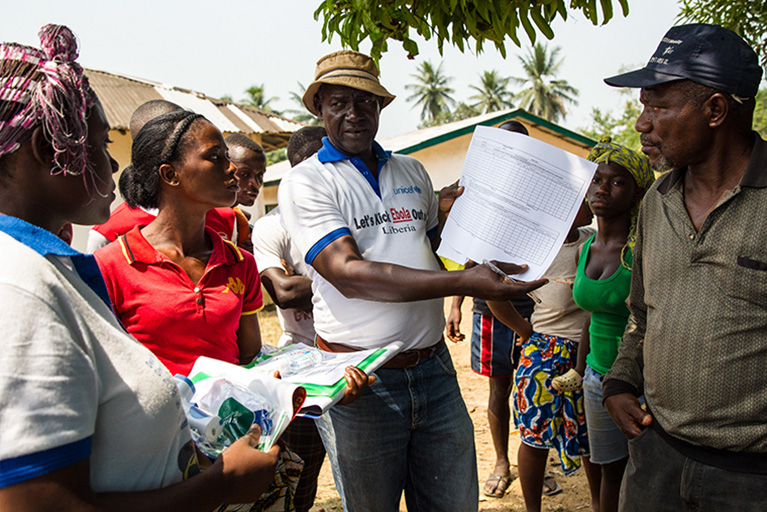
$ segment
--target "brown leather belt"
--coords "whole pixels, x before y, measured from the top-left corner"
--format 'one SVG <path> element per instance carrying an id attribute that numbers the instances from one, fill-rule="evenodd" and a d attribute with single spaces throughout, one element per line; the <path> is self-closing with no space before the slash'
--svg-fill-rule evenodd
<path id="1" fill-rule="evenodd" d="M 445 345 L 444 339 L 440 339 L 439 342 L 427 348 L 406 350 L 397 354 L 384 364 L 380 368 L 392 369 L 396 369 L 416 366 L 421 361 L 431 357 L 440 349 Z M 357 349 L 340 344 L 328 342 L 317 335 L 316 340 L 317 347 L 324 351 L 341 353 L 357 351 Z"/>

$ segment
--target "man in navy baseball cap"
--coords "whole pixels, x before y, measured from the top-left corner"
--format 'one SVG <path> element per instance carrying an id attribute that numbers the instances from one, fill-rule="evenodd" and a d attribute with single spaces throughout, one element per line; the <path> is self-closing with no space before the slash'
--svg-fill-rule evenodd
<path id="1" fill-rule="evenodd" d="M 619 87 L 648 87 L 676 80 L 684 79 L 744 98 L 756 96 L 762 75 L 762 70 L 755 52 L 745 41 L 734 32 L 721 26 L 708 24 L 691 24 L 672 27 L 663 38 L 655 52 L 644 68 L 605 79 L 606 84 Z"/>
<path id="2" fill-rule="evenodd" d="M 767 501 L 767 366 L 767 255 L 764 238 L 767 228 L 767 143 L 751 129 L 756 95 L 762 75 L 755 52 L 734 32 L 714 25 L 696 24 L 675 27 L 668 31 L 645 68 L 605 80 L 610 86 L 639 87 L 643 110 L 634 127 L 641 133 L 642 150 L 657 170 L 667 170 L 645 194 L 640 213 L 633 259 L 628 326 L 621 340 L 617 359 L 603 381 L 604 406 L 629 440 L 629 460 L 620 493 L 620 512 L 675 510 L 729 510 L 763 512 Z M 645 396 L 646 409 L 639 406 L 638 396 Z"/>

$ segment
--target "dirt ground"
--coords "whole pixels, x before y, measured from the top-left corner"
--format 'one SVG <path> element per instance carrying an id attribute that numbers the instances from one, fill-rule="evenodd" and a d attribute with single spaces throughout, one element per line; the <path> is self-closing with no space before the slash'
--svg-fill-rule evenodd
<path id="1" fill-rule="evenodd" d="M 464 301 L 461 331 L 467 336 L 467 340 L 458 344 L 448 343 L 458 377 L 463 396 L 474 424 L 475 440 L 477 452 L 480 495 L 478 512 L 523 512 L 525 508 L 521 490 L 517 479 L 516 450 L 519 442 L 517 433 L 512 433 L 510 443 L 513 482 L 504 498 L 487 498 L 480 492 L 485 479 L 493 469 L 495 457 L 487 420 L 488 383 L 486 378 L 477 375 L 471 370 L 469 337 L 471 332 L 471 300 Z M 542 500 L 542 510 L 554 512 L 577 512 L 588 511 L 589 507 L 588 489 L 584 473 L 581 469 L 574 476 L 566 477 L 562 474 L 556 455 L 551 452 L 547 471 L 556 477 L 564 492 L 550 497 L 544 496 Z M 334 485 L 329 463 L 326 459 L 320 474 L 317 498 L 311 512 L 334 512 L 343 510 Z M 280 329 L 273 309 L 259 312 L 263 341 L 268 344 L 275 344 L 280 334 Z M 403 500 L 399 510 L 406 511 Z"/>

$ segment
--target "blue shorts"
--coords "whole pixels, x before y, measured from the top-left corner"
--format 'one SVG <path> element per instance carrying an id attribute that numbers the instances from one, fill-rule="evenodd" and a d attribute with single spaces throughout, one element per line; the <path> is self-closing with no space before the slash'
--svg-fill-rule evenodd
<path id="1" fill-rule="evenodd" d="M 473 371 L 481 375 L 489 377 L 510 377 L 515 371 L 519 358 L 521 347 L 516 346 L 517 337 L 514 331 L 498 320 L 493 315 L 474 313 L 473 317 L 473 325 L 471 343 L 471 366 Z"/>
<path id="2" fill-rule="evenodd" d="M 591 461 L 596 464 L 609 464 L 629 456 L 628 441 L 602 405 L 602 375 L 587 366 L 585 372 L 583 383 L 586 422 L 588 434 L 588 441 L 590 449 Z"/>

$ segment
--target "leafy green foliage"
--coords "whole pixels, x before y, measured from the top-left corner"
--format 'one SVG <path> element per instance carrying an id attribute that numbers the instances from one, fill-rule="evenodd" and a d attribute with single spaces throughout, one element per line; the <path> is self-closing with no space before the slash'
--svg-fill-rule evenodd
<path id="1" fill-rule="evenodd" d="M 279 115 L 279 112 L 272 109 L 270 103 L 278 99 L 277 97 L 265 98 L 264 84 L 260 85 L 254 85 L 245 90 L 246 98 L 242 100 L 243 104 L 268 112 L 272 112 Z"/>
<path id="2" fill-rule="evenodd" d="M 680 9 L 679 20 L 686 22 L 700 22 L 718 24 L 735 31 L 749 43 L 759 56 L 763 66 L 767 65 L 767 3 L 762 0 L 680 0 Z"/>
<path id="3" fill-rule="evenodd" d="M 488 113 L 513 107 L 513 94 L 507 89 L 511 78 L 507 77 L 501 77 L 496 70 L 486 71 L 480 76 L 480 86 L 470 85 L 469 87 L 478 93 L 468 98 L 476 101 L 473 105 L 482 113 Z"/>
<path id="4" fill-rule="evenodd" d="M 305 87 L 301 82 L 297 82 L 298 86 L 298 92 L 292 90 L 289 94 L 290 100 L 298 107 L 294 109 L 288 109 L 283 112 L 283 115 L 289 115 L 291 119 L 300 122 L 311 125 L 318 125 L 322 123 L 312 114 L 308 112 L 305 107 L 302 99 L 305 91 Z"/>
<path id="5" fill-rule="evenodd" d="M 767 139 L 767 89 L 762 89 L 757 93 L 753 121 L 753 129 L 759 133 L 763 138 Z"/>
<path id="6" fill-rule="evenodd" d="M 323 0 L 314 14 L 315 19 L 323 18 L 322 36 L 324 41 L 330 41 L 337 34 L 344 46 L 358 51 L 361 42 L 368 39 L 372 45 L 371 54 L 376 60 L 388 49 L 388 40 L 400 41 L 411 59 L 419 53 L 418 45 L 412 37 L 415 33 L 427 40 L 434 38 L 441 54 L 446 43 L 451 44 L 463 52 L 473 40 L 475 53 L 480 53 L 486 43 L 492 43 L 505 58 L 505 42 L 509 37 L 517 46 L 521 46 L 520 31 L 524 33 L 533 44 L 540 33 L 549 40 L 553 38 L 552 22 L 557 16 L 565 20 L 572 11 L 580 12 L 595 25 L 608 22 L 614 15 L 614 4 L 620 5 L 624 17 L 629 13 L 628 0 L 391 0 L 384 2 L 365 0 Z"/>
<path id="7" fill-rule="evenodd" d="M 418 83 L 405 85 L 405 88 L 415 92 L 408 97 L 406 101 L 415 101 L 415 106 L 421 105 L 421 117 L 422 121 L 431 123 L 439 116 L 441 112 L 449 110 L 449 107 L 455 104 L 455 100 L 451 96 L 455 91 L 447 85 L 453 78 L 445 76 L 442 70 L 442 62 L 436 68 L 428 61 L 424 61 L 417 67 L 417 73 L 411 75 Z"/>
<path id="8" fill-rule="evenodd" d="M 542 117 L 552 122 L 558 122 L 560 118 L 564 119 L 566 115 L 565 103 L 577 104 L 575 98 L 578 94 L 578 90 L 571 86 L 566 80 L 556 79 L 563 59 L 557 59 L 560 48 L 555 46 L 550 53 L 545 45 L 538 43 L 524 56 L 518 56 L 526 76 L 512 79 L 526 88 L 514 95 L 520 107 L 535 115 Z"/>
<path id="9" fill-rule="evenodd" d="M 434 119 L 424 121 L 418 125 L 419 129 L 428 127 L 441 125 L 477 116 L 481 114 L 481 113 L 475 106 L 469 105 L 463 102 L 459 102 L 453 111 L 448 110 L 446 109 L 441 111 Z"/>
<path id="10" fill-rule="evenodd" d="M 580 130 L 583 134 L 593 139 L 599 141 L 604 135 L 610 135 L 614 142 L 635 150 L 641 150 L 641 145 L 638 133 L 634 127 L 635 123 L 642 111 L 641 104 L 635 99 L 626 101 L 622 112 L 615 114 L 612 112 L 603 112 L 597 108 L 593 108 L 591 114 L 591 126 Z"/>
<path id="11" fill-rule="evenodd" d="M 280 161 L 287 160 L 287 148 L 282 148 L 271 151 L 265 153 L 267 166 L 271 165 Z"/>

